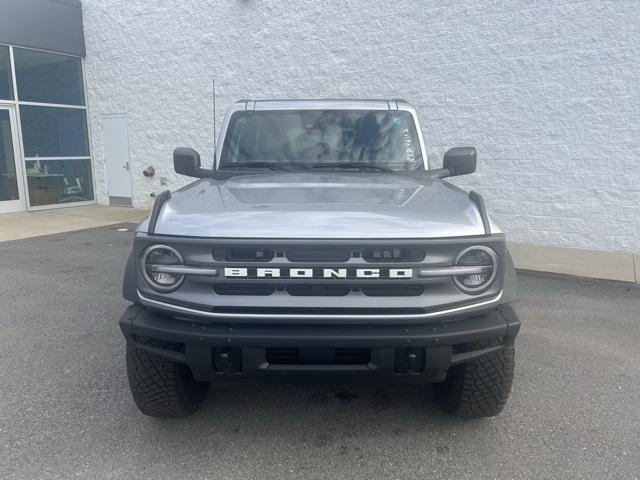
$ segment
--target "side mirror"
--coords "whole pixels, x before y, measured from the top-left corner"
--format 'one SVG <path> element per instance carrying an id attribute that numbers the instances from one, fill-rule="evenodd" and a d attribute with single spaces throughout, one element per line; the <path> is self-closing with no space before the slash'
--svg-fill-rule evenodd
<path id="1" fill-rule="evenodd" d="M 174 150 L 173 155 L 174 169 L 176 173 L 187 176 L 201 178 L 202 176 L 201 161 L 199 153 L 191 148 L 183 147 L 179 147 Z"/>
<path id="2" fill-rule="evenodd" d="M 448 170 L 448 176 L 456 176 L 469 174 L 475 172 L 477 163 L 476 154 L 476 149 L 473 147 L 456 147 L 448 150 L 445 154 L 443 160 L 443 169 Z"/>

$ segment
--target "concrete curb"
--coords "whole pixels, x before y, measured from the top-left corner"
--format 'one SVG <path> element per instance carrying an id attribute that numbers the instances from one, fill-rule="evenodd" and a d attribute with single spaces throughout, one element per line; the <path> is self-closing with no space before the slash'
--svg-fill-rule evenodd
<path id="1" fill-rule="evenodd" d="M 621 281 L 635 283 L 640 283 L 640 254 L 621 252 L 612 252 L 548 246 L 538 246 L 509 243 L 508 247 L 513 257 L 516 268 L 526 270 L 565 274 L 577 276 Z"/>

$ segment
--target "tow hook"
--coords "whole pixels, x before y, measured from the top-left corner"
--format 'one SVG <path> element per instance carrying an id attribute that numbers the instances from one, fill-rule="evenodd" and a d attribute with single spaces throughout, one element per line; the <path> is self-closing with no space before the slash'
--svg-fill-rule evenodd
<path id="1" fill-rule="evenodd" d="M 395 362 L 395 369 L 397 373 L 408 374 L 416 374 L 420 373 L 424 370 L 425 358 L 425 353 L 423 348 L 400 348 L 396 349 Z"/>

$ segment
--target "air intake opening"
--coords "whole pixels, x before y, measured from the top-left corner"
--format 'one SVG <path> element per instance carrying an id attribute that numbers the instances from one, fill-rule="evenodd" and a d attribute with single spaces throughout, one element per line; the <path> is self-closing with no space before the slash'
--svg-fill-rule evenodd
<path id="1" fill-rule="evenodd" d="M 368 262 L 419 262 L 425 259 L 425 250 L 418 248 L 388 247 L 376 247 L 372 248 L 369 248 L 363 251 L 362 258 Z"/>
<path id="2" fill-rule="evenodd" d="M 424 291 L 424 285 L 386 285 L 382 284 L 380 285 L 371 285 L 362 287 L 361 292 L 367 296 L 377 296 L 390 297 L 417 296 L 422 295 Z"/>
<path id="3" fill-rule="evenodd" d="M 216 248 L 212 253 L 215 260 L 220 261 L 256 262 L 269 262 L 275 257 L 275 253 L 272 249 L 260 247 L 232 247 L 230 248 Z"/>
<path id="4" fill-rule="evenodd" d="M 286 252 L 286 257 L 289 261 L 296 262 L 346 262 L 351 256 L 351 250 L 343 247 L 316 247 L 312 248 L 295 247 L 291 248 L 288 248 Z"/>
<path id="5" fill-rule="evenodd" d="M 351 290 L 350 286 L 346 285 L 333 285 L 311 284 L 300 284 L 298 285 L 290 285 L 286 286 L 286 290 L 289 295 L 296 296 L 345 296 L 349 294 Z"/>
<path id="6" fill-rule="evenodd" d="M 276 288 L 274 285 L 266 284 L 255 284 L 233 283 L 219 283 L 214 285 L 214 292 L 219 295 L 249 295 L 264 296 L 271 295 L 275 292 Z"/>

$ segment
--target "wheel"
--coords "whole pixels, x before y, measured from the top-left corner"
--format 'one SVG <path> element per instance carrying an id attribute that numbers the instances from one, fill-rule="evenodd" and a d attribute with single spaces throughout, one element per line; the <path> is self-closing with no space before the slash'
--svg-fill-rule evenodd
<path id="1" fill-rule="evenodd" d="M 127 345 L 126 358 L 128 379 L 133 398 L 138 408 L 143 414 L 154 417 L 182 417 L 190 415 L 197 411 L 206 398 L 209 387 L 208 383 L 194 380 L 191 370 L 185 365 L 176 363 Z"/>
<path id="2" fill-rule="evenodd" d="M 447 412 L 463 418 L 479 418 L 496 416 L 502 411 L 510 394 L 515 362 L 515 347 L 511 344 L 500 350 L 467 363 L 450 368 L 445 382 L 434 385 L 436 396 Z M 499 340 L 476 342 L 464 346 L 464 350 L 468 351 L 486 348 L 500 344 Z"/>

